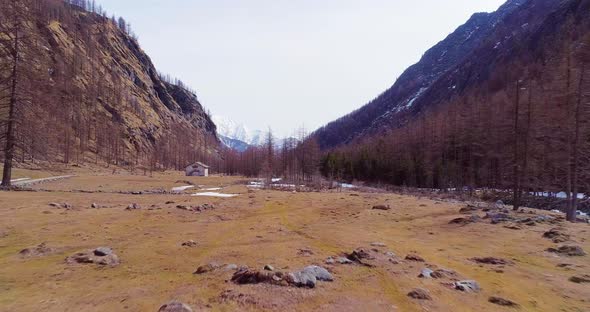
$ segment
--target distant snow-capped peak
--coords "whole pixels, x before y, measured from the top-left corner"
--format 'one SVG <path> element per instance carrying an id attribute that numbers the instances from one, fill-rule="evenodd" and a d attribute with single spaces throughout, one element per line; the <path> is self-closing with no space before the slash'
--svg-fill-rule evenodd
<path id="1" fill-rule="evenodd" d="M 229 118 L 222 116 L 216 115 L 212 117 L 213 121 L 217 126 L 217 133 L 223 136 L 234 140 L 238 140 L 246 143 L 250 145 L 260 145 L 263 141 L 264 136 L 264 132 L 260 130 L 251 130 L 243 124 L 235 121 Z"/>

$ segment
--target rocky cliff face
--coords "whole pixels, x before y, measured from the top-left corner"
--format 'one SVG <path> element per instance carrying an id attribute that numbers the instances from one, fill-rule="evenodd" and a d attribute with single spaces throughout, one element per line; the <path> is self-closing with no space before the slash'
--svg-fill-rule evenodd
<path id="1" fill-rule="evenodd" d="M 38 71 L 36 80 L 30 83 L 28 94 L 34 94 L 36 100 L 31 103 L 37 115 L 47 116 L 36 122 L 46 128 L 41 130 L 29 125 L 21 129 L 20 139 L 25 143 L 28 136 L 42 137 L 50 147 L 38 142 L 24 147 L 23 155 L 36 150 L 42 150 L 44 155 L 35 152 L 35 158 L 72 161 L 71 154 L 76 154 L 79 162 L 93 158 L 92 153 L 102 156 L 110 162 L 134 163 L 156 162 L 162 165 L 169 164 L 172 152 L 178 167 L 183 162 L 214 157 L 219 143 L 215 125 L 195 95 L 180 83 L 173 83 L 162 78 L 149 58 L 134 38 L 118 27 L 114 20 L 61 1 L 41 1 L 40 8 L 30 8 L 26 31 L 40 49 L 36 49 L 31 61 Z M 22 160 L 33 156 L 25 155 Z"/>
<path id="2" fill-rule="evenodd" d="M 476 13 L 463 25 L 445 39 L 426 52 L 418 63 L 407 69 L 391 88 L 363 107 L 319 129 L 314 134 L 322 148 L 330 148 L 345 144 L 359 138 L 401 127 L 427 107 L 431 107 L 454 96 L 459 96 L 469 87 L 482 82 L 490 76 L 494 64 L 507 57 L 517 57 L 513 48 L 523 41 L 534 45 L 534 35 L 544 28 L 553 27 L 566 21 L 564 15 L 550 19 L 559 9 L 569 5 L 576 5 L 579 1 L 527 0 L 510 0 L 493 13 Z"/>

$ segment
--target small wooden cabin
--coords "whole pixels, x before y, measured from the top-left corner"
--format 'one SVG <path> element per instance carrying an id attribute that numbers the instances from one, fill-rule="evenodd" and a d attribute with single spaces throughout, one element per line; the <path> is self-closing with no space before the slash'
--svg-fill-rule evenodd
<path id="1" fill-rule="evenodd" d="M 209 169 L 210 167 L 200 162 L 197 162 L 188 166 L 187 166 L 185 170 L 186 176 L 198 176 L 207 177 L 209 174 Z"/>

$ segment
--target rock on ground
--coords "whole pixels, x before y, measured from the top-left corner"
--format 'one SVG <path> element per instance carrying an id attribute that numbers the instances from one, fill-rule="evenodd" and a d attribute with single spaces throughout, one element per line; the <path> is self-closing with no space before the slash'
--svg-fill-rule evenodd
<path id="1" fill-rule="evenodd" d="M 499 297 L 493 296 L 488 299 L 489 302 L 497 305 L 511 307 L 515 307 L 519 305 L 510 300 Z"/>
<path id="2" fill-rule="evenodd" d="M 34 247 L 32 247 L 26 248 L 20 251 L 19 254 L 22 257 L 34 257 L 43 256 L 53 252 L 53 249 L 48 247 L 46 243 L 42 243 Z"/>
<path id="3" fill-rule="evenodd" d="M 165 304 L 161 306 L 158 312 L 193 312 L 193 310 L 187 305 L 183 303 L 176 301 L 172 301 L 170 302 Z"/>
<path id="4" fill-rule="evenodd" d="M 572 245 L 562 245 L 564 246 L 560 246 L 557 248 L 550 248 L 546 250 L 549 252 L 555 253 L 557 254 L 567 256 L 585 256 L 586 254 L 582 248 L 578 246 Z"/>
<path id="5" fill-rule="evenodd" d="M 573 276 L 569 278 L 569 281 L 576 283 L 590 283 L 590 275 L 584 274 L 586 275 Z"/>
<path id="6" fill-rule="evenodd" d="M 472 261 L 481 264 L 500 265 L 509 265 L 514 263 L 511 261 L 499 258 L 491 257 L 475 257 L 470 259 Z"/>
<path id="7" fill-rule="evenodd" d="M 432 298 L 428 291 L 425 289 L 419 288 L 415 288 L 417 289 L 414 289 L 407 294 L 409 297 L 420 300 L 432 300 Z"/>
<path id="8" fill-rule="evenodd" d="M 391 210 L 390 206 L 382 205 L 376 205 L 371 209 L 376 210 L 385 210 L 383 211 Z"/>
<path id="9" fill-rule="evenodd" d="M 464 280 L 462 281 L 458 281 L 454 283 L 454 285 L 455 289 L 466 292 L 479 292 L 481 289 L 479 285 L 476 281 L 472 280 Z"/>
<path id="10" fill-rule="evenodd" d="M 322 281 L 333 281 L 334 279 L 331 273 L 326 269 L 322 267 L 313 265 L 305 268 L 304 268 L 302 272 L 308 273 L 313 275 L 317 280 Z"/>
<path id="11" fill-rule="evenodd" d="M 113 252 L 111 248 L 107 247 L 98 247 L 98 248 L 84 252 L 80 252 L 66 258 L 66 263 L 71 264 L 95 264 L 103 266 L 108 266 L 113 267 L 119 265 L 120 261 L 117 255 Z"/>

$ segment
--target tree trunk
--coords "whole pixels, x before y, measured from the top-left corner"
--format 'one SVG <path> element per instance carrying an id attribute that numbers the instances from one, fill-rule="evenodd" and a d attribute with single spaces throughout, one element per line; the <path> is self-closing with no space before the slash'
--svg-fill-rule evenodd
<path id="1" fill-rule="evenodd" d="M 15 25 L 16 29 L 15 32 L 15 36 L 13 58 L 12 79 L 10 93 L 9 112 L 6 133 L 6 141 L 4 155 L 3 176 L 1 186 L 6 187 L 12 186 L 11 185 L 12 170 L 16 138 L 15 135 L 15 122 L 17 98 L 18 69 L 19 47 L 19 38 L 18 25 Z"/>
<path id="2" fill-rule="evenodd" d="M 516 84 L 516 98 L 515 105 L 514 128 L 514 173 L 513 182 L 513 208 L 515 211 L 519 209 L 520 205 L 520 183 L 521 175 L 520 177 L 519 142 L 519 114 L 520 104 L 519 106 L 520 98 L 520 80 L 518 80 Z"/>

